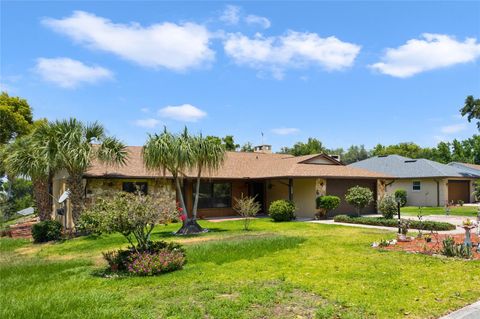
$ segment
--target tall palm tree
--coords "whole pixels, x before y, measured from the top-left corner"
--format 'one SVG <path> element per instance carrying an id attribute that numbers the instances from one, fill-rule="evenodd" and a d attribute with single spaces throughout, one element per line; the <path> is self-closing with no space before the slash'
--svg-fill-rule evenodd
<path id="1" fill-rule="evenodd" d="M 128 153 L 124 144 L 115 138 L 106 136 L 103 126 L 97 122 L 90 124 L 85 124 L 73 118 L 66 120 L 56 121 L 49 124 L 52 130 L 51 149 L 55 155 L 55 159 L 60 169 L 64 169 L 68 172 L 67 185 L 70 191 L 70 201 L 72 209 L 72 215 L 74 223 L 76 223 L 84 207 L 84 192 L 82 180 L 84 174 L 90 166 L 93 160 L 97 160 L 103 163 L 111 165 L 125 165 L 128 155 Z"/>
<path id="2" fill-rule="evenodd" d="M 195 195 L 192 213 L 193 220 L 196 220 L 197 216 L 197 212 L 201 179 L 201 175 L 205 170 L 211 172 L 218 169 L 224 163 L 226 147 L 214 139 L 208 137 L 204 138 L 201 133 L 200 135 L 192 138 L 193 144 L 193 153 L 195 166 L 197 171 Z"/>
<path id="3" fill-rule="evenodd" d="M 30 135 L 16 139 L 14 143 L 10 144 L 7 148 L 7 155 L 5 160 L 7 173 L 12 177 L 27 176 L 31 178 L 33 186 L 33 193 L 39 217 L 41 221 L 50 219 L 52 208 L 52 198 L 50 192 L 50 184 L 55 168 L 55 163 L 50 156 L 44 142 L 45 135 L 48 131 L 44 125 L 35 131 Z"/>
<path id="4" fill-rule="evenodd" d="M 169 132 L 164 127 L 164 131 L 160 134 L 149 135 L 148 139 L 143 148 L 142 152 L 145 166 L 149 169 L 163 172 L 163 176 L 168 171 L 172 174 L 181 207 L 184 213 L 188 215 L 187 209 L 183 195 L 181 183 L 185 171 L 193 165 L 192 146 L 191 140 L 186 129 L 181 135 L 176 135 Z"/>

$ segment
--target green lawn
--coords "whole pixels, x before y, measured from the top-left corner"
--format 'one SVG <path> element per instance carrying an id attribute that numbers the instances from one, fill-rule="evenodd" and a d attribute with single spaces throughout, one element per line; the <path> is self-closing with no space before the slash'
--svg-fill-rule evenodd
<path id="1" fill-rule="evenodd" d="M 452 207 L 450 210 L 450 215 L 457 216 L 464 216 L 477 217 L 478 207 L 462 206 L 463 207 L 457 206 L 459 207 Z M 422 207 L 422 215 L 445 215 L 445 207 Z M 419 208 L 415 206 L 405 207 L 401 208 L 401 214 L 416 216 L 419 212 Z"/>
<path id="2" fill-rule="evenodd" d="M 0 239 L 0 318 L 7 318 L 351 318 L 434 318 L 478 300 L 480 296 L 480 261 L 447 260 L 427 256 L 370 249 L 371 242 L 394 237 L 394 232 L 300 222 L 274 223 L 266 219 L 253 221 L 253 231 L 243 232 L 240 220 L 217 223 L 201 222 L 213 231 L 196 237 L 176 238 L 170 234 L 178 225 L 157 228 L 153 239 L 178 240 L 187 246 L 188 263 L 183 270 L 155 277 L 103 278 L 100 274 L 105 265 L 100 252 L 127 245 L 120 235 L 79 238 L 62 243 L 34 245 L 24 240 Z"/>

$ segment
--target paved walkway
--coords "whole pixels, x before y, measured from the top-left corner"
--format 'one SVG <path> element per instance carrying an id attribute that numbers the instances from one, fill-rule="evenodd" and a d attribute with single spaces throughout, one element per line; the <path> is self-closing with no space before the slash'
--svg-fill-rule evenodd
<path id="1" fill-rule="evenodd" d="M 424 216 L 424 220 L 443 222 L 447 222 L 455 225 L 457 229 L 449 231 L 439 231 L 438 234 L 463 234 L 465 231 L 461 226 L 463 222 L 467 217 L 456 216 L 434 215 L 427 215 L 429 216 Z M 327 224 L 366 228 L 386 230 L 396 231 L 399 228 L 395 227 L 391 227 L 368 225 L 359 224 L 341 223 L 337 223 L 332 220 L 304 220 L 313 223 Z M 414 220 L 418 220 L 418 218 L 414 216 L 401 216 L 404 218 Z M 381 217 L 381 215 L 364 215 L 364 217 Z"/>
<path id="2" fill-rule="evenodd" d="M 477 302 L 472 304 L 468 306 L 449 314 L 438 319 L 479 319 L 480 317 L 480 301 Z"/>

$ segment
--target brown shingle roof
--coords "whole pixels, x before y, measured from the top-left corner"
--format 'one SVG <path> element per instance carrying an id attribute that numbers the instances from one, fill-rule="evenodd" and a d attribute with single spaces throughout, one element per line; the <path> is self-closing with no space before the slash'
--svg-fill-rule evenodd
<path id="1" fill-rule="evenodd" d="M 351 178 L 378 178 L 389 177 L 388 175 L 343 165 L 336 163 L 332 165 L 310 164 L 304 162 L 319 156 L 319 154 L 295 157 L 291 155 L 281 154 L 250 153 L 242 152 L 227 152 L 225 162 L 217 171 L 211 172 L 206 172 L 201 177 L 208 178 L 241 179 L 256 178 L 303 177 L 328 177 Z M 118 167 L 110 166 L 95 162 L 85 175 L 87 177 L 113 177 L 136 178 L 151 178 L 163 176 L 163 172 L 150 171 L 145 168 L 142 157 L 142 147 L 138 146 L 128 146 L 129 157 L 127 165 Z M 187 177 L 196 177 L 196 172 L 186 172 Z M 166 171 L 166 177 L 171 177 L 170 173 Z"/>

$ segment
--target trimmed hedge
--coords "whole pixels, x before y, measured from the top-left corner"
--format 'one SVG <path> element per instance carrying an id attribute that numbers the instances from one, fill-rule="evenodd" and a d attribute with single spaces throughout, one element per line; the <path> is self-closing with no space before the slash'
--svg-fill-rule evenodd
<path id="1" fill-rule="evenodd" d="M 286 200 L 276 200 L 270 204 L 268 214 L 269 212 L 269 215 L 275 222 L 290 221 L 295 219 L 295 210 L 296 208 L 293 202 Z"/>
<path id="2" fill-rule="evenodd" d="M 388 219 L 381 217 L 350 217 L 346 215 L 338 215 L 334 217 L 334 221 L 343 223 L 360 224 L 379 226 L 394 227 L 398 227 L 398 219 Z M 416 220 L 410 220 L 410 229 L 419 229 L 431 231 L 443 231 L 454 230 L 456 227 L 452 224 L 444 222 L 426 221 L 421 222 Z"/>

